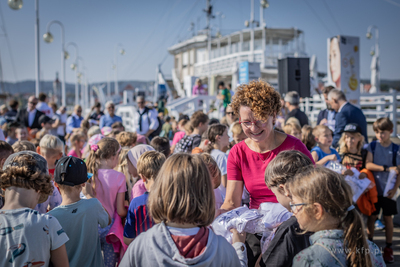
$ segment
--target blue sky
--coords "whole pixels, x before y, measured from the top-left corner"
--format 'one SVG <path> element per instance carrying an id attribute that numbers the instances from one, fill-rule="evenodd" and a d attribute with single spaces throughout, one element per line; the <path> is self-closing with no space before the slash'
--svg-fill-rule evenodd
<path id="1" fill-rule="evenodd" d="M 156 65 L 162 62 L 162 71 L 168 75 L 173 65 L 173 57 L 166 52 L 168 47 L 191 34 L 188 30 L 192 21 L 200 29 L 205 27 L 205 18 L 203 10 L 206 0 L 40 0 L 40 38 L 46 31 L 47 23 L 53 20 L 59 20 L 64 24 L 66 43 L 75 42 L 79 47 L 79 54 L 84 59 L 88 76 L 90 82 L 106 81 L 108 73 L 113 81 L 114 75 L 111 68 L 116 44 L 121 43 L 126 51 L 124 56 L 118 56 L 118 75 L 120 80 L 154 80 Z M 370 58 L 369 52 L 375 41 L 364 38 L 369 25 L 377 25 L 380 31 L 381 75 L 382 79 L 400 79 L 400 0 L 269 0 L 270 6 L 265 13 L 267 27 L 297 27 L 305 32 L 306 51 L 310 55 L 317 55 L 319 70 L 326 73 L 326 38 L 340 34 L 360 37 L 361 67 L 361 78 L 370 78 Z M 0 21 L 2 27 L 7 31 L 15 66 L 15 73 L 13 70 L 10 53 L 3 30 L 0 30 L 0 53 L 3 66 L 4 81 L 35 79 L 34 29 L 35 13 L 33 0 L 25 0 L 23 8 L 17 11 L 11 10 L 8 6 L 6 0 L 1 0 L 0 5 L 4 23 Z M 214 13 L 218 11 L 225 15 L 225 19 L 214 19 L 212 23 L 216 27 L 221 26 L 222 33 L 243 28 L 244 22 L 250 18 L 250 0 L 211 0 L 214 7 Z M 40 45 L 41 53 L 41 75 L 44 80 L 54 80 L 55 72 L 61 71 L 61 34 L 58 25 L 52 25 L 51 30 L 55 41 L 49 45 L 41 39 Z M 69 68 L 75 57 L 74 47 L 69 47 L 70 58 L 67 62 L 66 82 L 75 82 L 74 72 Z M 256 0 L 255 19 L 259 17 L 258 4 L 260 0 Z"/>

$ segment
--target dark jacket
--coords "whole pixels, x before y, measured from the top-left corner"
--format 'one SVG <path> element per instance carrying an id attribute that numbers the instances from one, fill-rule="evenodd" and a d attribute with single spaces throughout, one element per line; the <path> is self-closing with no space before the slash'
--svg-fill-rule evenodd
<path id="1" fill-rule="evenodd" d="M 318 115 L 317 120 L 317 124 L 315 125 L 319 125 L 321 121 L 321 120 L 329 118 L 328 117 L 329 110 L 328 109 L 324 109 L 323 111 L 322 109 Z M 334 118 L 335 120 L 336 114 L 335 112 Z"/>
<path id="2" fill-rule="evenodd" d="M 333 144 L 332 142 L 333 147 L 337 147 L 342 134 L 346 125 L 350 123 L 355 123 L 359 125 L 361 129 L 361 132 L 365 139 L 365 143 L 368 143 L 367 128 L 367 123 L 366 118 L 361 110 L 357 107 L 347 102 L 342 108 L 336 115 L 335 119 L 336 119 L 335 129 L 333 137 Z"/>
<path id="3" fill-rule="evenodd" d="M 20 109 L 16 117 L 16 121 L 27 127 L 28 127 L 31 129 L 42 129 L 42 127 L 39 123 L 39 117 L 42 115 L 44 115 L 44 113 L 38 110 L 36 110 L 35 118 L 34 119 L 32 125 L 29 125 L 29 118 L 28 120 L 29 114 L 26 108 L 23 109 Z"/>
<path id="4" fill-rule="evenodd" d="M 297 108 L 289 112 L 286 117 L 285 124 L 290 117 L 294 117 L 298 119 L 300 123 L 301 128 L 302 127 L 309 124 L 307 115 L 304 112 Z"/>
<path id="5" fill-rule="evenodd" d="M 11 110 L 7 112 L 4 116 L 5 120 L 6 118 L 7 123 L 10 122 L 12 122 L 16 120 L 16 118 L 18 111 L 16 110 L 11 109 Z"/>
<path id="6" fill-rule="evenodd" d="M 310 246 L 309 238 L 310 234 L 302 234 L 302 231 L 299 227 L 299 225 L 295 216 L 292 216 L 291 218 L 281 224 L 278 228 L 266 251 L 262 255 L 262 259 L 260 262 L 260 266 L 275 266 L 273 267 L 282 266 L 292 266 L 292 263 L 295 256 L 297 254 L 304 249 Z"/>

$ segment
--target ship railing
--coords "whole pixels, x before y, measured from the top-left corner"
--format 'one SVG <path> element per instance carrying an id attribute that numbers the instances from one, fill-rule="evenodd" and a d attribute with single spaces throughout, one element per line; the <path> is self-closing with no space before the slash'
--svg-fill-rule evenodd
<path id="1" fill-rule="evenodd" d="M 368 123 L 372 123 L 379 118 L 384 117 L 388 117 L 392 121 L 394 125 L 393 132 L 393 136 L 397 136 L 397 126 L 400 122 L 400 116 L 397 115 L 400 114 L 400 94 L 395 90 L 391 89 L 389 92 L 385 92 L 373 94 L 363 93 L 360 96 L 360 106 L 365 116 Z M 304 111 L 308 115 L 309 121 L 316 125 L 318 115 L 320 111 L 326 108 L 326 105 L 322 95 L 320 96 L 317 95 L 311 98 L 303 98 L 300 104 L 300 109 Z"/>

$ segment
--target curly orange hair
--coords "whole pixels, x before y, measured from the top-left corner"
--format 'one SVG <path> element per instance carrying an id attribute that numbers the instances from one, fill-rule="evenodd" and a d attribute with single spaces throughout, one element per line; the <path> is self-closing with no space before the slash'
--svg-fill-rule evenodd
<path id="1" fill-rule="evenodd" d="M 280 95 L 271 85 L 266 82 L 260 80 L 258 81 L 252 81 L 248 84 L 243 84 L 238 87 L 236 92 L 233 98 L 232 104 L 232 108 L 235 113 L 238 114 L 241 106 L 246 106 L 250 108 L 255 114 L 258 119 L 268 119 L 269 116 L 277 114 L 281 109 Z"/>

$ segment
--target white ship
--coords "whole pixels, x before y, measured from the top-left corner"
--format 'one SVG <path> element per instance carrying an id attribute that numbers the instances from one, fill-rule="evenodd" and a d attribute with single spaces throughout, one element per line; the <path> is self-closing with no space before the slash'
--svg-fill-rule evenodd
<path id="1" fill-rule="evenodd" d="M 294 28 L 271 28 L 267 27 L 263 19 L 264 8 L 268 5 L 267 1 L 263 0 L 259 2 L 260 16 L 260 22 L 254 20 L 254 0 L 251 0 L 252 8 L 250 21 L 246 21 L 248 28 L 223 36 L 218 33 L 212 35 L 209 22 L 206 28 L 197 35 L 176 44 L 167 49 L 174 57 L 174 67 L 171 71 L 174 86 L 178 96 L 182 97 L 191 95 L 191 86 L 193 86 L 194 78 L 200 78 L 204 84 L 208 84 L 210 95 L 216 94 L 216 87 L 219 81 L 223 81 L 227 84 L 231 84 L 234 88 L 238 83 L 238 64 L 245 61 L 259 63 L 261 78 L 267 81 L 274 86 L 278 86 L 278 59 L 286 57 L 308 57 L 305 51 L 304 34 L 302 30 Z M 206 10 L 212 10 L 208 0 Z M 211 16 L 210 12 L 206 12 L 209 21 Z"/>

